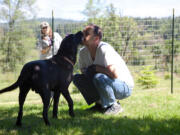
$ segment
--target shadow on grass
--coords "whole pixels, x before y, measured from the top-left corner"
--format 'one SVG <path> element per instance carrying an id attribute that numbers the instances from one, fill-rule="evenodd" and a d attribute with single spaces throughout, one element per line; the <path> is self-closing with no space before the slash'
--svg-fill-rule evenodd
<path id="1" fill-rule="evenodd" d="M 20 135 L 41 135 L 39 134 L 48 135 L 56 135 L 60 134 L 79 135 L 77 134 L 84 135 L 123 135 L 168 135 L 172 134 L 175 135 L 179 135 L 180 131 L 179 126 L 180 128 L 180 119 L 176 118 L 163 120 L 155 120 L 149 116 L 150 117 L 138 118 L 134 119 L 121 116 L 122 115 L 116 116 L 105 116 L 98 113 L 93 113 L 85 110 L 79 109 L 75 109 L 76 118 L 71 118 L 68 114 L 68 110 L 63 108 L 59 110 L 59 119 L 54 119 L 50 116 L 52 116 L 52 110 L 49 111 L 49 119 L 51 123 L 51 127 L 45 126 L 44 122 L 42 118 L 42 108 L 38 107 L 26 107 L 24 111 L 23 121 L 22 119 L 23 126 L 19 128 L 15 126 L 16 119 L 18 110 L 18 107 L 13 107 L 9 108 L 0 108 L 0 134 L 7 135 L 5 134 L 11 135 L 15 134 Z M 28 113 L 29 110 L 32 113 Z"/>

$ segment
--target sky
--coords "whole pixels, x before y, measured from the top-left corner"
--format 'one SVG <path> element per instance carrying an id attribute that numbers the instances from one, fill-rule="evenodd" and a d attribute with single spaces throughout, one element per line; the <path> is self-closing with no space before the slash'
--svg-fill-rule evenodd
<path id="1" fill-rule="evenodd" d="M 151 16 L 152 17 L 163 17 L 172 16 L 172 10 L 174 7 L 175 11 L 175 15 L 180 17 L 180 0 L 103 0 L 103 2 L 104 6 L 109 4 L 112 3 L 115 7 L 118 13 L 119 13 L 123 16 L 143 17 L 147 17 Z M 37 0 L 37 5 L 39 9 L 37 13 L 37 17 L 51 17 L 52 15 L 52 10 L 53 10 L 55 18 L 59 18 L 77 20 L 83 20 L 87 18 L 82 13 L 82 12 L 85 8 L 86 3 L 87 5 L 88 0 Z"/>

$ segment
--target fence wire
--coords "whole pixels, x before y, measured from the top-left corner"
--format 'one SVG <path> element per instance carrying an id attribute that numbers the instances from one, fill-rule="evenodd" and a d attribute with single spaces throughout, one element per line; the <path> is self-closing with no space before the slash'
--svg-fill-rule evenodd
<path id="1" fill-rule="evenodd" d="M 118 18 L 105 19 L 107 18 L 93 19 L 88 21 L 76 22 L 66 22 L 64 23 L 55 21 L 55 25 L 54 30 L 60 34 L 63 38 L 70 33 L 74 33 L 78 31 L 83 29 L 88 23 L 94 23 L 98 25 L 102 28 L 103 32 L 103 41 L 107 42 L 112 45 L 115 49 L 123 58 L 126 62 L 130 68 L 132 72 L 139 73 L 143 66 L 152 66 L 155 71 L 162 72 L 170 72 L 171 64 L 171 59 L 172 55 L 171 51 L 172 45 L 172 17 L 162 18 L 135 18 L 121 17 L 123 18 Z M 0 24 L 0 56 L 1 54 L 0 62 L 0 66 L 7 65 L 11 60 L 12 64 L 8 65 L 10 66 L 17 67 L 14 69 L 19 69 L 25 63 L 29 61 L 39 59 L 38 52 L 36 48 L 36 40 L 40 33 L 39 22 L 35 21 L 35 22 L 26 23 L 22 24 L 17 24 L 13 27 L 9 28 L 8 24 Z M 179 74 L 180 72 L 180 17 L 176 17 L 174 24 L 175 27 L 174 32 L 174 73 Z M 17 72 L 17 70 L 14 71 Z"/>

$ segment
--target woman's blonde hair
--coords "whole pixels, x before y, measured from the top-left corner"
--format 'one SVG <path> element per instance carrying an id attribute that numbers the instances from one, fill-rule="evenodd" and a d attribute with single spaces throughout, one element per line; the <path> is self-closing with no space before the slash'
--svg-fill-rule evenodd
<path id="1" fill-rule="evenodd" d="M 48 36 L 52 39 L 52 30 L 50 26 L 49 26 L 46 28 L 50 30 L 49 31 L 46 36 L 43 32 L 42 34 L 42 28 L 41 31 L 41 38 L 45 38 L 43 37 Z"/>

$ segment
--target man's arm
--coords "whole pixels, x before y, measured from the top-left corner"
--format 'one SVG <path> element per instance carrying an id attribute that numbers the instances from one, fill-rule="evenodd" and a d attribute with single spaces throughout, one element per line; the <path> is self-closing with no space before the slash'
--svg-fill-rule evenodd
<path id="1" fill-rule="evenodd" d="M 116 68 L 118 68 L 114 65 L 110 65 L 106 67 L 100 66 L 101 65 L 96 65 L 96 72 L 102 73 L 105 74 L 114 79 L 117 78 L 118 78 L 118 74 Z"/>

